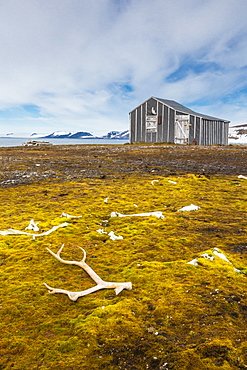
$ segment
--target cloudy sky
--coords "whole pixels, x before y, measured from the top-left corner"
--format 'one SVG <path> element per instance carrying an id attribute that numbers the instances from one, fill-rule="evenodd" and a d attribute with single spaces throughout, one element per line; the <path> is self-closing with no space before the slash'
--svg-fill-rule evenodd
<path id="1" fill-rule="evenodd" d="M 111 130 L 127 130 L 129 123 L 128 112 L 151 96 L 174 100 L 190 108 L 205 114 L 231 120 L 233 124 L 247 123 L 247 0 L 241 0 L 20 0 L 0 0 L 0 137 L 10 133 L 14 134 L 49 133 L 56 131 L 85 131 L 95 133 L 105 133 Z"/>

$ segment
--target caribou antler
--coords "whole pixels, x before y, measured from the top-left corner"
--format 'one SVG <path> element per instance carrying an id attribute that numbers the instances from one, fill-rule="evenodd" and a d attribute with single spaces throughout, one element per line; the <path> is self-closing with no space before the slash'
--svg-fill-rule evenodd
<path id="1" fill-rule="evenodd" d="M 83 248 L 79 247 L 83 252 L 83 257 L 81 261 L 68 261 L 61 258 L 60 255 L 64 246 L 64 243 L 57 253 L 55 253 L 48 248 L 46 248 L 53 256 L 61 262 L 67 264 L 71 264 L 76 265 L 83 268 L 94 281 L 97 285 L 89 289 L 78 292 L 72 292 L 67 290 L 54 288 L 51 287 L 45 283 L 44 284 L 49 290 L 49 294 L 60 293 L 67 294 L 72 301 L 76 301 L 78 298 L 102 289 L 108 289 L 113 288 L 118 295 L 123 289 L 131 290 L 132 286 L 131 282 L 123 283 L 111 282 L 107 282 L 101 279 L 85 261 L 86 259 L 86 253 Z"/>

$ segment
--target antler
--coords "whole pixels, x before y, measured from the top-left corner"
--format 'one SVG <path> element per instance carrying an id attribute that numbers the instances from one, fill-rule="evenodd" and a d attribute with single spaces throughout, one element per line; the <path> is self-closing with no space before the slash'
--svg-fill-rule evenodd
<path id="1" fill-rule="evenodd" d="M 113 288 L 118 295 L 123 289 L 131 290 L 132 286 L 131 282 L 123 283 L 111 282 L 107 282 L 101 279 L 89 265 L 85 262 L 86 258 L 86 253 L 83 248 L 79 247 L 83 252 L 83 257 L 81 261 L 69 261 L 62 259 L 60 255 L 63 249 L 64 245 L 60 248 L 56 254 L 48 248 L 46 248 L 53 256 L 61 262 L 67 264 L 71 264 L 76 265 L 83 268 L 97 285 L 89 289 L 78 292 L 72 292 L 67 290 L 54 288 L 51 287 L 45 283 L 44 284 L 49 290 L 49 294 L 60 293 L 67 294 L 72 301 L 76 301 L 78 298 L 102 289 L 109 289 Z"/>

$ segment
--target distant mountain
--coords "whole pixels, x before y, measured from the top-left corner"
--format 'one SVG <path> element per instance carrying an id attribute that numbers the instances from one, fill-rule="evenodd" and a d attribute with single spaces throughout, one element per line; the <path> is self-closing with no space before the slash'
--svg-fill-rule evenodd
<path id="1" fill-rule="evenodd" d="M 129 130 L 125 130 L 127 131 L 118 132 L 120 131 L 112 131 L 101 137 L 99 138 L 106 139 L 124 139 L 128 140 L 129 138 Z"/>
<path id="2" fill-rule="evenodd" d="M 230 127 L 229 128 L 229 133 L 228 140 L 229 144 L 239 144 L 237 143 L 243 144 L 247 144 L 247 124 L 241 124 L 243 125 L 238 125 Z"/>
<path id="3" fill-rule="evenodd" d="M 43 133 L 35 133 L 37 132 L 33 133 L 29 136 L 33 139 L 36 138 L 38 138 L 44 137 L 45 134 Z"/>
<path id="4" fill-rule="evenodd" d="M 86 132 L 76 132 L 74 133 L 61 131 L 57 131 L 45 136 L 42 136 L 42 138 L 49 139 L 53 138 L 52 139 L 56 138 L 61 139 L 85 139 L 89 138 L 94 139 L 105 139 L 109 140 L 114 139 L 118 139 L 128 140 L 129 138 L 129 130 L 125 130 L 127 131 L 111 131 L 105 135 L 101 136 L 96 136 L 90 133 Z M 30 136 L 34 136 L 37 137 L 37 133 L 35 133 Z"/>
<path id="5" fill-rule="evenodd" d="M 77 132 L 73 134 L 71 134 L 69 138 L 74 139 L 87 138 L 91 138 L 94 136 L 90 133 L 86 132 Z"/>
<path id="6" fill-rule="evenodd" d="M 93 136 L 91 133 L 85 132 L 79 132 L 73 133 L 69 132 L 57 131 L 59 132 L 54 132 L 51 134 L 44 136 L 44 138 L 57 138 L 61 139 L 66 138 L 76 139 L 93 138 Z"/>

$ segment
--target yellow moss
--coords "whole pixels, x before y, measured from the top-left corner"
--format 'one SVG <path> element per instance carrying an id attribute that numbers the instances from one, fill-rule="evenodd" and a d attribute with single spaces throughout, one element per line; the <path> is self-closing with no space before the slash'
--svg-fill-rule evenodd
<path id="1" fill-rule="evenodd" d="M 1 291 L 0 314 L 1 345 L 0 350 L 0 368 L 21 370 L 26 369 L 106 369 L 114 370 L 125 369 L 136 370 L 165 368 L 164 364 L 173 369 L 237 369 L 246 365 L 246 269 L 246 184 L 237 186 L 233 178 L 216 176 L 209 179 L 192 175 L 177 177 L 146 176 L 141 178 L 136 174 L 121 180 L 115 179 L 73 181 L 53 184 L 47 182 L 1 190 L 0 230 L 11 228 L 24 230 L 31 218 L 36 221 L 43 232 L 63 222 L 69 222 L 69 227 L 59 229 L 47 236 L 38 237 L 34 240 L 29 236 L 0 236 L 0 281 Z M 65 259 L 81 260 L 83 254 L 76 246 L 82 246 L 87 252 L 87 263 L 106 281 L 132 281 L 133 291 L 123 291 L 116 297 L 114 290 L 102 290 L 72 302 L 64 294 L 49 295 L 43 282 L 55 287 L 79 291 L 90 287 L 95 284 L 80 267 L 61 264 L 46 251 L 46 246 L 56 252 L 64 242 L 65 246 L 62 254 Z M 124 214 L 148 212 L 161 210 L 166 218 L 146 217 L 110 217 L 111 212 L 119 212 Z M 217 248 L 228 257 L 231 264 L 214 255 L 214 262 L 200 257 L 203 252 L 213 256 L 212 248 Z M 95 231 L 102 228 L 123 236 L 122 240 L 111 241 L 106 234 L 100 234 Z M 197 212 L 177 212 L 178 208 L 192 203 L 201 207 Z M 71 219 L 59 218 L 62 212 L 83 217 Z M 198 266 L 186 264 L 194 258 L 198 258 Z M 240 268 L 243 274 L 234 271 L 234 267 Z M 155 185 L 150 184 L 156 178 Z"/>

